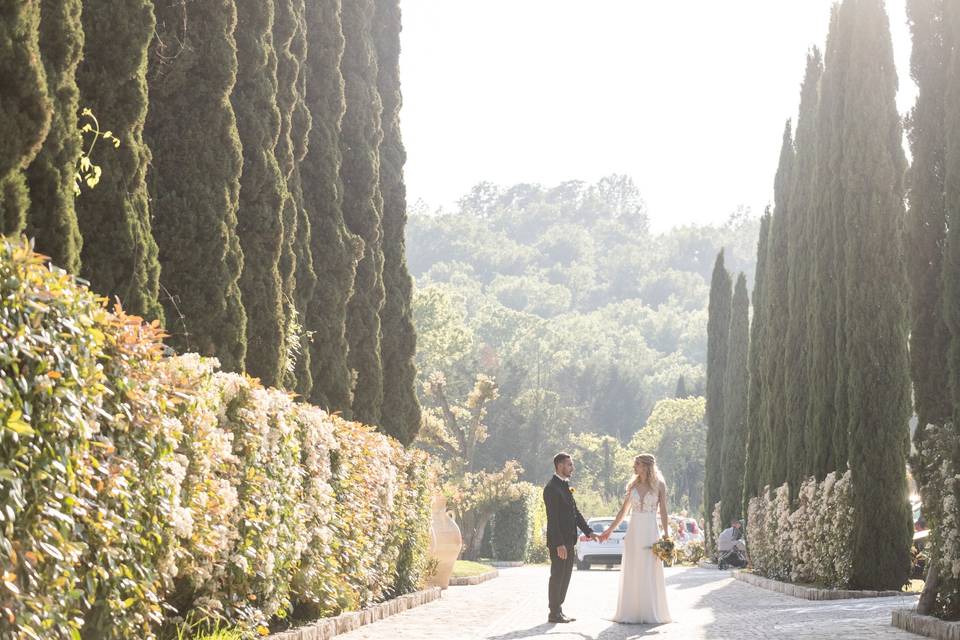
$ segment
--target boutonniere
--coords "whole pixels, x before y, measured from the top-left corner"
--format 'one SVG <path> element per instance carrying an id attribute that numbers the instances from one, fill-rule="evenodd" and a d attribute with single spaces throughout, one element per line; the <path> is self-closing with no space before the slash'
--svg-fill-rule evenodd
<path id="1" fill-rule="evenodd" d="M 569 487 L 569 490 L 571 494 L 573 494 L 575 493 L 575 489 L 573 487 Z"/>

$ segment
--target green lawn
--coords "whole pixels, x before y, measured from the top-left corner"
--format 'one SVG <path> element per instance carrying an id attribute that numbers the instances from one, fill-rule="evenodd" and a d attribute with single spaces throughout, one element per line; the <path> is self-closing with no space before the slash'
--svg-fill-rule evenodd
<path id="1" fill-rule="evenodd" d="M 455 563 L 452 575 L 454 577 L 469 577 L 484 574 L 494 570 L 492 566 L 476 562 L 459 560 Z"/>

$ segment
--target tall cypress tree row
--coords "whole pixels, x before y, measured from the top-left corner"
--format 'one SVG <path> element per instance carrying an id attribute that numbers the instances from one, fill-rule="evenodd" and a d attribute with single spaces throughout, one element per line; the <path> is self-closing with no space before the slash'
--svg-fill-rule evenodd
<path id="1" fill-rule="evenodd" d="M 710 515 L 716 502 L 720 499 L 721 487 L 721 473 L 724 420 L 724 381 L 728 348 L 732 298 L 732 287 L 731 278 L 724 265 L 724 253 L 722 249 L 717 256 L 713 270 L 708 308 L 707 349 L 707 380 L 705 418 L 707 426 L 707 448 L 705 464 L 704 493 L 705 522 L 707 526 L 708 546 L 717 533 L 712 531 Z"/>
<path id="2" fill-rule="evenodd" d="M 844 255 L 846 289 L 845 312 L 849 449 L 854 515 L 851 582 L 856 588 L 897 589 L 909 578 L 911 523 L 905 476 L 910 394 L 905 283 L 899 226 L 903 215 L 903 176 L 906 164 L 901 144 L 902 130 L 895 102 L 897 85 L 888 20 L 882 0 L 846 0 L 841 7 L 840 21 L 852 20 L 849 65 L 845 90 L 846 109 L 851 115 L 842 132 L 844 151 L 841 164 L 847 245 Z"/>
<path id="3" fill-rule="evenodd" d="M 768 334 L 765 329 L 767 320 L 765 298 L 767 294 L 766 277 L 768 270 L 767 261 L 771 216 L 769 208 L 761 219 L 758 244 L 753 296 L 753 313 L 750 330 L 749 353 L 749 380 L 745 467 L 744 477 L 743 507 L 745 512 L 750 498 L 758 496 L 763 488 L 761 473 L 763 460 L 767 447 L 764 437 L 765 429 L 764 423 L 766 412 L 764 404 L 766 400 L 766 391 L 763 384 L 764 378 L 762 369 L 767 348 Z"/>
<path id="4" fill-rule="evenodd" d="M 787 121 L 783 134 L 780 158 L 774 184 L 774 207 L 771 224 L 765 298 L 767 330 L 770 336 L 763 359 L 764 386 L 768 395 L 765 405 L 765 442 L 768 449 L 763 457 L 762 485 L 779 486 L 786 480 L 788 435 L 785 411 L 786 393 L 785 385 L 787 364 L 784 360 L 785 354 L 784 338 L 788 324 L 789 230 L 791 213 L 789 199 L 793 176 L 795 160 L 791 122 Z"/>
<path id="5" fill-rule="evenodd" d="M 749 376 L 749 302 L 745 275 L 740 272 L 734 291 L 731 309 L 724 389 L 724 422 L 721 465 L 721 522 L 724 527 L 734 518 L 739 518 L 743 515 L 742 506 L 748 411 Z"/>
<path id="6" fill-rule="evenodd" d="M 261 0 L 236 0 L 237 21 L 243 27 L 236 30 L 237 58 L 237 81 L 231 96 L 243 155 L 237 218 L 237 232 L 244 258 L 239 284 L 247 318 L 246 371 L 269 387 L 281 383 L 286 329 L 281 293 L 279 265 L 284 231 L 281 218 L 286 189 L 275 154 L 280 133 L 280 115 L 277 103 L 277 59 L 273 44 L 274 2 Z"/>
<path id="7" fill-rule="evenodd" d="M 403 180 L 403 168 L 406 156 L 401 137 L 399 112 L 402 104 L 399 67 L 401 16 L 398 0 L 376 0 L 375 30 L 378 64 L 378 85 L 383 107 L 383 141 L 380 148 L 380 188 L 383 198 L 383 276 L 386 298 L 380 315 L 382 328 L 383 400 L 382 430 L 406 444 L 412 442 L 420 428 L 421 411 L 416 391 L 416 370 L 414 362 L 416 347 L 416 335 L 412 320 L 412 280 L 408 272 L 405 258 L 406 192 Z"/>
<path id="8" fill-rule="evenodd" d="M 907 130 L 913 161 L 908 173 L 909 203 L 905 228 L 905 248 L 911 295 L 911 333 L 910 350 L 915 409 L 919 423 L 914 439 L 923 440 L 925 424 L 942 424 L 951 417 L 951 398 L 942 391 L 948 387 L 948 363 L 949 332 L 945 323 L 941 299 L 943 280 L 943 255 L 946 233 L 945 172 L 946 134 L 944 129 L 948 52 L 944 39 L 942 0 L 912 0 L 906 4 L 913 37 L 911 72 L 919 91 L 916 103 L 907 120 Z"/>
<path id="9" fill-rule="evenodd" d="M 74 205 L 76 171 L 81 152 L 81 139 L 77 121 L 79 93 L 75 75 L 83 52 L 82 0 L 42 0 L 39 35 L 40 52 L 44 67 L 49 95 L 53 105 L 50 130 L 39 153 L 27 169 L 30 206 L 27 216 L 27 234 L 35 238 L 37 250 L 51 257 L 53 263 L 75 274 L 79 272 L 82 241 Z"/>
<path id="10" fill-rule="evenodd" d="M 352 403 L 352 379 L 347 363 L 346 306 L 351 293 L 361 243 L 345 226 L 342 208 L 343 189 L 340 179 L 341 150 L 340 131 L 345 107 L 343 78 L 340 67 L 344 49 L 340 0 L 320 0 L 306 4 L 307 32 L 309 36 L 306 70 L 306 103 L 312 118 L 307 154 L 300 166 L 305 210 L 309 219 L 313 268 L 319 278 L 304 321 L 305 329 L 313 333 L 310 356 L 313 385 L 310 401 L 332 411 L 349 411 Z"/>
<path id="11" fill-rule="evenodd" d="M 29 200 L 24 170 L 34 160 L 49 130 L 53 107 L 47 92 L 45 73 L 40 58 L 39 30 L 41 7 L 41 0 L 24 0 L 10 4 L 4 10 L 4 18 L 0 22 L 0 86 L 9 98 L 0 101 L 0 174 L 0 234 L 17 234 L 25 228 Z"/>
<path id="12" fill-rule="evenodd" d="M 175 3 L 153 0 L 158 24 L 149 64 L 150 103 L 144 136 L 153 152 L 152 170 L 148 178 L 154 209 L 155 232 L 162 270 L 162 299 L 172 346 L 179 350 L 195 350 L 204 355 L 216 356 L 226 370 L 243 370 L 246 344 L 246 319 L 238 283 L 244 262 L 236 230 L 242 156 L 234 112 L 229 99 L 236 78 L 237 64 L 235 39 L 236 7 L 233 0 L 213 0 L 201 3 Z"/>
<path id="13" fill-rule="evenodd" d="M 791 496 L 795 498 L 804 479 L 815 472 L 812 460 L 809 430 L 806 418 L 811 375 L 808 344 L 810 299 L 814 285 L 812 274 L 814 197 L 816 193 L 816 116 L 819 100 L 819 83 L 822 73 L 822 60 L 819 50 L 815 48 L 808 54 L 805 74 L 801 89 L 799 115 L 794 143 L 796 159 L 790 190 L 790 215 L 787 232 L 789 236 L 788 248 L 787 327 L 785 345 L 785 409 L 787 440 L 787 479 L 790 483 Z"/>
<path id="14" fill-rule="evenodd" d="M 379 187 L 379 150 L 383 137 L 381 125 L 382 104 L 377 87 L 377 61 L 373 38 L 374 0 L 354 0 L 343 4 L 342 17 L 345 45 L 341 66 L 343 76 L 346 107 L 342 123 L 340 144 L 343 158 L 340 171 L 343 187 L 343 214 L 347 227 L 364 242 L 363 254 L 357 266 L 353 295 L 348 302 L 346 327 L 349 346 L 348 363 L 356 378 L 351 416 L 362 423 L 380 425 L 383 399 L 383 367 L 381 353 L 381 327 L 379 315 L 385 300 L 382 214 L 383 202 Z"/>
<path id="15" fill-rule="evenodd" d="M 815 256 L 813 262 L 813 288 L 811 297 L 810 352 L 811 357 L 810 370 L 817 373 L 810 380 L 808 420 L 812 458 L 818 464 L 810 471 L 820 478 L 832 471 L 846 468 L 846 424 L 838 422 L 836 403 L 839 361 L 838 332 L 842 326 L 839 322 L 839 293 L 843 283 L 843 270 L 839 261 L 840 241 L 842 234 L 843 192 L 840 177 L 841 142 L 840 135 L 844 119 L 843 89 L 849 55 L 849 24 L 839 21 L 839 8 L 836 4 L 832 10 L 825 52 L 825 67 L 821 82 L 821 96 L 817 119 L 817 195 L 813 219 Z"/>
<path id="16" fill-rule="evenodd" d="M 83 241 L 81 256 L 81 274 L 97 292 L 111 298 L 118 297 L 127 311 L 150 320 L 164 318 L 159 299 L 159 274 L 158 248 L 153 236 L 146 176 L 151 154 L 143 139 L 148 100 L 146 79 L 148 51 L 155 25 L 152 0 L 104 0 L 93 10 L 84 11 L 82 18 L 85 37 L 84 57 L 77 74 L 81 105 L 91 108 L 103 127 L 112 131 L 122 144 L 102 151 L 96 160 L 104 171 L 96 188 L 87 190 L 76 201 L 76 210 Z"/>

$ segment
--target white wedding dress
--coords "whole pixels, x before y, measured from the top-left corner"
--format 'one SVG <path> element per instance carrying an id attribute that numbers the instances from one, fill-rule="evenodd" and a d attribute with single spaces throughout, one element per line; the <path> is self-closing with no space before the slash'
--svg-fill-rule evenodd
<path id="1" fill-rule="evenodd" d="M 659 501 L 656 493 L 646 492 L 642 497 L 637 488 L 633 488 L 630 497 L 630 507 L 631 515 L 627 532 L 623 540 L 623 551 L 618 603 L 613 622 L 653 624 L 672 622 L 667 602 L 662 561 L 653 552 L 651 546 L 661 538 L 657 522 Z"/>

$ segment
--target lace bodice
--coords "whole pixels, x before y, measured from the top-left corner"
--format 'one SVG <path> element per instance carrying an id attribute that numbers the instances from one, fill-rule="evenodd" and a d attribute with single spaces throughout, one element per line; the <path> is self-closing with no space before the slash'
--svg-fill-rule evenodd
<path id="1" fill-rule="evenodd" d="M 656 513 L 659 505 L 658 494 L 647 490 L 641 495 L 640 490 L 634 486 L 631 495 L 631 508 L 632 512 L 636 513 L 640 512 L 645 513 Z"/>

